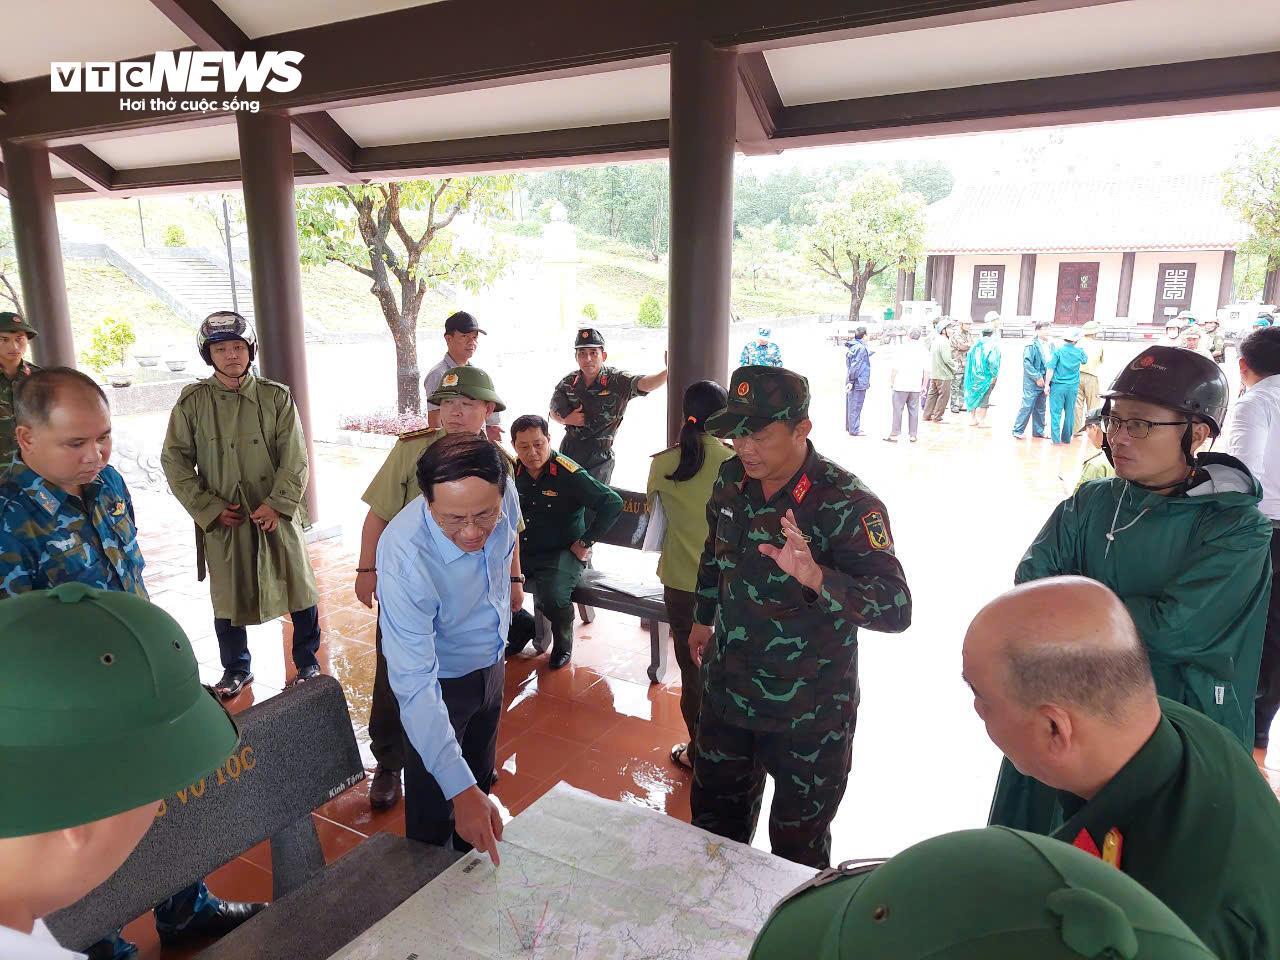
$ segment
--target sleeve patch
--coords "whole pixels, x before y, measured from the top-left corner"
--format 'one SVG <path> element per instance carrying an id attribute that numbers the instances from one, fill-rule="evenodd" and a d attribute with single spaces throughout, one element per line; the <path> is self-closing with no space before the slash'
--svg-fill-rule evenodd
<path id="1" fill-rule="evenodd" d="M 882 513 L 878 511 L 872 511 L 862 515 L 861 522 L 872 548 L 876 550 L 889 550 L 892 546 L 891 539 Z"/>

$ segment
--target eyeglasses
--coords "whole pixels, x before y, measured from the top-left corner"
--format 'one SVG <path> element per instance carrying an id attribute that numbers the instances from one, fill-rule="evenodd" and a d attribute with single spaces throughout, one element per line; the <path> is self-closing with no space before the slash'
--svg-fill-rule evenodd
<path id="1" fill-rule="evenodd" d="M 1105 432 L 1110 435 L 1117 434 L 1122 426 L 1130 438 L 1139 440 L 1146 438 L 1150 433 L 1152 428 L 1158 426 L 1187 426 L 1187 420 L 1171 421 L 1155 421 L 1139 418 L 1130 418 L 1124 419 L 1109 415 L 1101 418 L 1101 424 Z"/>
<path id="2" fill-rule="evenodd" d="M 441 530 L 448 535 L 455 535 L 470 526 L 474 526 L 478 529 L 486 533 L 492 532 L 495 528 L 505 517 L 505 513 L 500 507 L 492 511 L 472 516 L 438 515 L 432 508 L 432 515 Z"/>

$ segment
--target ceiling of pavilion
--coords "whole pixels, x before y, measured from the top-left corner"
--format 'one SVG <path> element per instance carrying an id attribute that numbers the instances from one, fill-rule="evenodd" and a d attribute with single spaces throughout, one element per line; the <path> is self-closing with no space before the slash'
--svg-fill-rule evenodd
<path id="1" fill-rule="evenodd" d="M 1280 21 L 1275 0 L 1027 0 L 970 23 L 971 14 L 872 25 L 830 34 L 789 35 L 741 45 L 740 149 L 772 153 L 792 146 L 1019 125 L 1019 109 L 1002 106 L 1002 118 L 985 127 L 971 123 L 982 111 L 963 108 L 965 91 L 1010 90 L 1016 108 L 1025 86 L 1039 80 L 1230 57 L 1265 76 L 1273 54 L 1280 68 Z M 665 145 L 670 76 L 663 54 L 635 60 L 618 59 L 569 70 L 492 79 L 464 88 L 411 89 L 326 103 L 323 120 L 348 158 L 325 161 L 295 121 L 295 150 L 344 180 L 510 166 L 661 155 Z M 180 15 L 202 16 L 193 0 L 0 0 L 6 26 L 0 44 L 0 106 L 7 98 L 9 114 L 19 113 L 19 98 L 40 86 L 52 60 L 111 61 L 200 44 L 214 50 Z M 222 114 L 191 124 L 63 137 L 52 160 L 54 176 L 65 179 L 60 194 L 132 193 L 214 183 L 210 176 L 184 178 L 188 165 L 222 164 L 221 178 L 234 180 L 238 150 L 234 117 Z M 231 36 L 249 43 L 283 33 L 295 42 L 334 23 L 427 5 L 413 0 L 216 0 Z M 1218 97 L 1211 66 L 1189 91 L 1169 96 L 1215 109 L 1280 104 L 1280 77 Z M 451 13 L 485 12 L 484 0 L 441 0 Z M 1062 111 L 1060 122 L 1108 118 L 1097 113 Z M 744 133 L 742 118 L 752 102 L 761 124 Z M 932 115 L 933 94 L 960 106 Z M 1133 79 L 1136 86 L 1161 87 L 1166 74 Z M 1128 105 L 1116 116 L 1159 112 L 1159 108 Z M 436 41 L 426 35 L 413 38 L 428 59 Z M 548 132 L 565 134 L 554 147 L 531 139 Z M 1143 94 L 1146 103 L 1160 100 L 1158 89 Z M 875 3 L 850 0 L 848 7 L 875 7 Z M 864 114 L 879 116 L 874 124 L 858 122 Z M 703 0 L 732 9 L 730 0 Z"/>

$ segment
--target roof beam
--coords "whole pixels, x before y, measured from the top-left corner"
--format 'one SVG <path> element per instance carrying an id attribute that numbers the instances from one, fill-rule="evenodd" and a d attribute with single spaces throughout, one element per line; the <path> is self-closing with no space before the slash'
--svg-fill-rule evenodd
<path id="1" fill-rule="evenodd" d="M 770 149 L 768 143 L 776 135 L 777 121 L 784 106 L 764 54 L 760 52 L 741 53 L 738 59 L 737 120 L 737 140 L 741 149 L 748 154 L 753 154 L 780 151 Z"/>
<path id="2" fill-rule="evenodd" d="M 109 195 L 113 188 L 116 172 L 107 162 L 82 144 L 51 149 L 50 153 L 72 170 L 74 177 L 99 194 Z"/>
<path id="3" fill-rule="evenodd" d="M 292 120 L 293 141 L 334 178 L 345 183 L 358 183 L 361 179 L 352 171 L 359 148 L 355 142 L 328 112 L 319 111 L 315 113 L 293 115 Z"/>
<path id="4" fill-rule="evenodd" d="M 1067 123 L 1077 123 L 1280 106 L 1280 53 L 1259 54 L 946 89 L 783 107 L 779 119 L 775 143 L 787 147 L 851 143 Z"/>
<path id="5" fill-rule="evenodd" d="M 241 168 L 239 159 L 117 170 L 115 180 L 115 195 L 125 197 L 146 193 L 201 190 L 227 190 L 240 188 Z M 332 177 L 306 154 L 293 153 L 295 182 L 301 183 L 332 182 Z"/>
<path id="6" fill-rule="evenodd" d="M 675 43 L 693 38 L 709 38 L 721 46 L 748 51 L 800 42 L 815 43 L 866 32 L 885 32 L 1098 5 L 1123 0 L 914 0 L 893 4 L 878 0 L 719 0 L 653 0 L 629 10 L 627 16 L 582 17 L 581 0 L 491 0 L 485 3 L 431 3 L 249 40 L 248 50 L 297 50 L 304 54 L 301 85 L 292 92 L 261 94 L 261 107 L 294 113 L 391 100 L 407 96 L 488 88 L 517 82 L 580 75 L 666 62 Z M 10 115 L 0 120 L 0 139 L 65 144 L 188 122 L 201 116 L 190 112 L 120 111 L 116 93 L 52 94 L 47 76 L 19 82 Z M 405 37 L 462 37 L 485 36 L 484 44 L 438 43 L 426 58 L 415 45 L 388 41 Z M 197 0 L 151 0 L 160 5 L 196 13 Z M 215 24 L 204 24 L 209 40 L 219 35 Z"/>
<path id="7" fill-rule="evenodd" d="M 669 142 L 669 124 L 665 119 L 590 127 L 366 148 L 358 150 L 354 169 L 366 178 L 445 175 L 453 173 L 521 169 L 563 165 L 568 161 L 602 163 L 665 157 Z"/>

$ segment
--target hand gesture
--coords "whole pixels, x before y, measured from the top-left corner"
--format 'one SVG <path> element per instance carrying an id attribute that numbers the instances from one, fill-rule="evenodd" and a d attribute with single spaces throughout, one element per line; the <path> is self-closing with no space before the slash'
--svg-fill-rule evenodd
<path id="1" fill-rule="evenodd" d="M 500 814 L 495 804 L 477 787 L 473 785 L 453 798 L 455 829 L 459 836 L 476 850 L 489 855 L 495 867 L 500 865 L 498 842 L 502 838 L 503 826 Z"/>
<path id="2" fill-rule="evenodd" d="M 585 415 L 581 406 L 562 418 L 563 425 L 580 427 L 585 426 Z"/>
<path id="3" fill-rule="evenodd" d="M 365 573 L 358 573 L 355 582 L 355 594 L 358 600 L 368 608 L 372 609 L 377 583 L 377 572 L 367 572 Z"/>
<path id="4" fill-rule="evenodd" d="M 585 564 L 589 562 L 591 554 L 591 548 L 585 545 L 580 541 L 576 541 L 568 547 L 575 557 L 580 561 Z"/>
<path id="5" fill-rule="evenodd" d="M 510 605 L 511 611 L 514 613 L 522 609 L 525 596 L 525 592 L 523 584 L 516 582 L 512 582 L 511 586 Z"/>
<path id="6" fill-rule="evenodd" d="M 228 504 L 226 508 L 220 513 L 217 519 L 217 523 L 221 526 L 229 528 L 237 528 L 244 522 L 245 518 L 239 513 L 239 504 Z"/>
<path id="7" fill-rule="evenodd" d="M 822 584 L 822 571 L 814 559 L 806 538 L 801 532 L 795 521 L 794 512 L 789 509 L 782 520 L 781 526 L 785 541 L 783 547 L 778 547 L 767 543 L 759 545 L 759 551 L 774 561 L 782 571 L 816 592 Z"/>
<path id="8" fill-rule="evenodd" d="M 695 623 L 691 628 L 688 640 L 689 651 L 694 664 L 701 667 L 704 650 L 711 639 L 713 632 L 713 627 Z"/>
<path id="9" fill-rule="evenodd" d="M 250 519 L 265 533 L 274 533 L 278 526 L 280 515 L 276 510 L 264 502 L 254 511 L 250 515 Z"/>
<path id="10" fill-rule="evenodd" d="M 494 443 L 500 443 L 503 435 L 503 429 L 500 425 L 494 424 L 487 424 L 485 428 L 487 438 Z"/>

